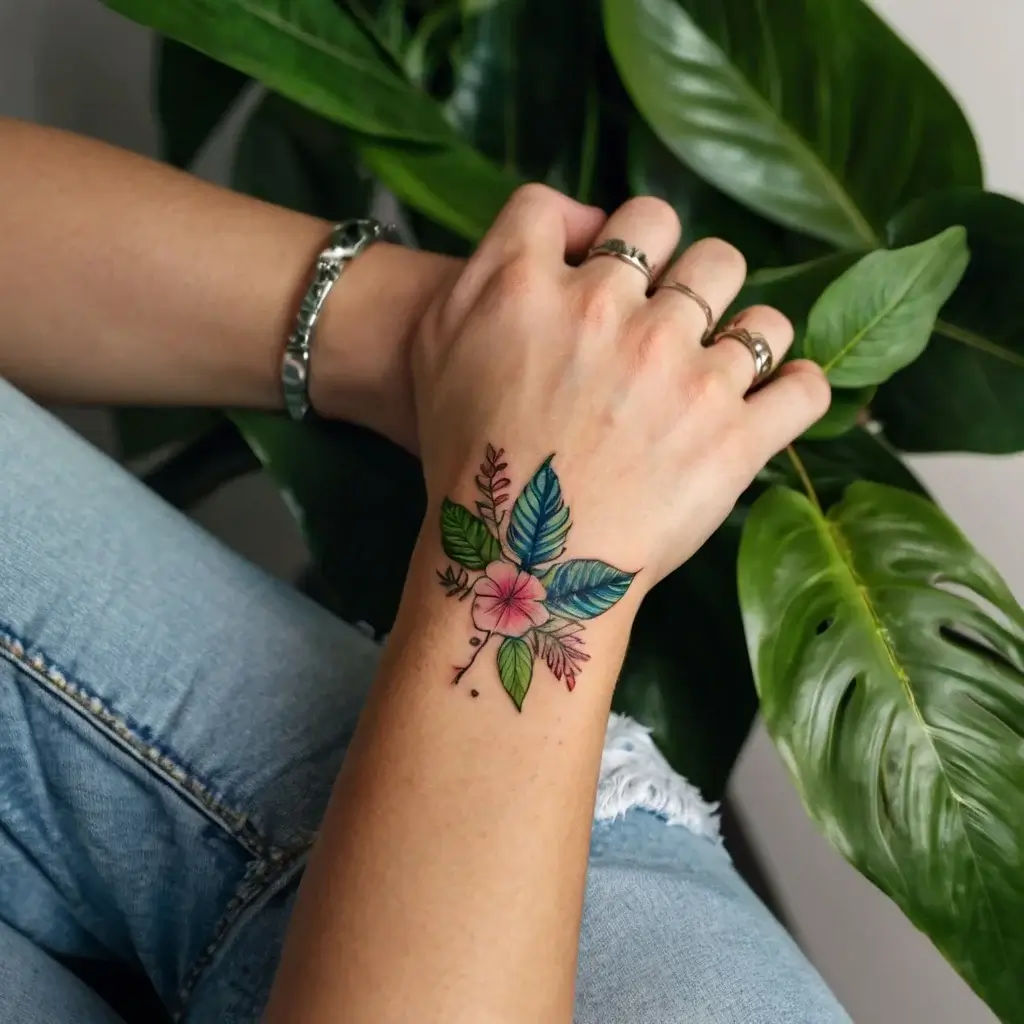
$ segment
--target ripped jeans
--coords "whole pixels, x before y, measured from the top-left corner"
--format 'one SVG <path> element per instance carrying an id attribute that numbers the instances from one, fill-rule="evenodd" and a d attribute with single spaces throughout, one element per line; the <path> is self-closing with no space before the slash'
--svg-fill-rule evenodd
<path id="1" fill-rule="evenodd" d="M 12 388 L 0 381 L 0 1020 L 7 1024 L 127 1024 L 67 964 L 110 964 L 145 973 L 172 1019 L 203 1024 L 255 1023 L 264 1007 L 303 866 L 376 665 L 378 650 L 370 640 L 229 551 Z M 623 758 L 608 747 L 602 771 L 603 818 L 594 822 L 579 957 L 576 1024 L 836 1024 L 849 1020 L 795 945 L 735 873 L 700 804 L 682 781 L 650 811 L 649 785 L 622 785 Z M 646 747 L 644 733 L 619 720 L 621 751 Z M 407 1020 L 423 1021 L 413 1006 Z"/>

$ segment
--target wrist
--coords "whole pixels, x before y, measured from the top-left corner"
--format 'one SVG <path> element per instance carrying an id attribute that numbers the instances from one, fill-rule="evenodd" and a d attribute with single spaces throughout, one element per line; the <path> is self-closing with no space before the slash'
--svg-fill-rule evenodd
<path id="1" fill-rule="evenodd" d="M 454 259 L 379 241 L 347 265 L 328 297 L 319 322 L 311 356 L 310 395 L 312 406 L 322 416 L 355 422 L 372 429 L 413 450 L 417 448 L 410 362 L 410 354 L 421 324 L 431 308 L 448 294 L 463 265 Z"/>

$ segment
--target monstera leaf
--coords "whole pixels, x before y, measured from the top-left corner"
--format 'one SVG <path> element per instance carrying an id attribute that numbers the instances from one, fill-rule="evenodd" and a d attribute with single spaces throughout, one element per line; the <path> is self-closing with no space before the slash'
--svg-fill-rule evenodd
<path id="1" fill-rule="evenodd" d="M 910 206 L 889 228 L 893 245 L 913 244 L 953 224 L 965 225 L 972 259 L 961 283 L 941 312 L 924 355 L 881 387 L 873 408 L 894 443 L 907 452 L 962 450 L 1000 454 L 1024 450 L 1024 230 L 1024 205 L 1010 198 L 973 189 L 959 189 L 930 196 Z"/>
<path id="2" fill-rule="evenodd" d="M 999 576 L 931 501 L 893 488 L 858 482 L 826 515 L 808 498 L 789 489 L 773 489 L 753 507 L 745 529 L 739 558 L 739 594 L 764 719 L 812 817 L 835 848 L 895 901 L 1004 1020 L 1021 1021 L 1020 967 L 1024 956 L 1024 757 L 1024 614 Z"/>
<path id="3" fill-rule="evenodd" d="M 641 113 L 662 141 L 699 175 L 739 201 L 779 223 L 846 248 L 874 248 L 890 218 L 915 197 L 944 187 L 982 184 L 977 148 L 965 117 L 940 81 L 862 0 L 777 0 L 753 5 L 747 0 L 603 0 L 605 35 L 621 76 Z"/>

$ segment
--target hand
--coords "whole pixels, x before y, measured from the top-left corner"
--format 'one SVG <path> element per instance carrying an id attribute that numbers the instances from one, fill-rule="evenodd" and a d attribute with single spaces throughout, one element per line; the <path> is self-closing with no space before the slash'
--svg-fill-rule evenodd
<path id="1" fill-rule="evenodd" d="M 465 262 L 445 256 L 378 242 L 347 266 L 331 293 L 321 318 L 313 348 L 310 378 L 310 397 L 313 408 L 323 417 L 352 420 L 370 428 L 414 452 L 418 449 L 409 355 L 417 347 L 424 323 L 436 318 L 436 312 L 445 304 Z"/>
<path id="2" fill-rule="evenodd" d="M 529 185 L 516 192 L 427 325 L 412 360 L 420 442 L 431 508 L 447 496 L 473 509 L 474 481 L 486 444 L 505 449 L 507 489 L 515 495 L 550 454 L 574 523 L 568 557 L 601 558 L 640 572 L 637 589 L 646 589 L 689 557 L 720 524 L 763 464 L 827 411 L 830 389 L 819 367 L 805 361 L 790 362 L 753 393 L 754 361 L 744 344 L 728 337 L 705 349 L 700 342 L 708 324 L 698 302 L 674 290 L 661 289 L 647 299 L 644 275 L 612 256 L 591 259 L 576 269 L 566 264 L 566 254 L 583 252 L 596 241 L 617 237 L 644 250 L 658 271 L 675 251 L 681 230 L 673 210 L 659 199 L 637 197 L 608 218 L 543 186 Z M 707 301 L 717 319 L 736 297 L 745 279 L 745 262 L 740 252 L 721 240 L 709 239 L 694 244 L 659 279 L 684 283 Z M 761 305 L 742 312 L 732 324 L 764 336 L 779 364 L 794 337 L 791 325 L 781 312 Z"/>

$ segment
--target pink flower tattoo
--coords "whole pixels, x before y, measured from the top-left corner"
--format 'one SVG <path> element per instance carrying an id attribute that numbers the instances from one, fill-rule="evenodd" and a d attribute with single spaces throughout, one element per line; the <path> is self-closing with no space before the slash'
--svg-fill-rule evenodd
<path id="1" fill-rule="evenodd" d="M 520 637 L 535 627 L 541 626 L 551 618 L 550 613 L 543 603 L 547 591 L 538 579 L 509 562 L 500 560 L 488 564 L 484 578 L 477 581 L 474 590 L 476 595 L 472 607 L 473 622 L 478 630 L 507 637 Z"/>
<path id="2" fill-rule="evenodd" d="M 445 498 L 441 511 L 442 546 L 451 563 L 437 576 L 448 597 L 464 601 L 472 597 L 471 618 L 476 634 L 468 641 L 473 650 L 466 664 L 455 669 L 455 685 L 472 669 L 479 654 L 495 636 L 502 639 L 495 655 L 499 680 L 519 712 L 530 688 L 536 659 L 542 658 L 556 680 L 563 680 L 571 693 L 588 655 L 583 647 L 583 622 L 606 612 L 624 596 L 636 574 L 625 572 L 597 559 L 562 559 L 572 523 L 550 455 L 534 473 L 509 510 L 505 507 L 509 499 L 504 452 L 488 444 L 476 483 L 480 496 L 474 512 Z"/>

